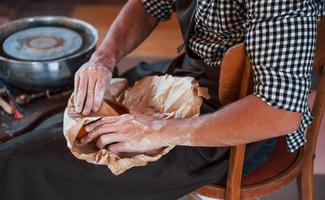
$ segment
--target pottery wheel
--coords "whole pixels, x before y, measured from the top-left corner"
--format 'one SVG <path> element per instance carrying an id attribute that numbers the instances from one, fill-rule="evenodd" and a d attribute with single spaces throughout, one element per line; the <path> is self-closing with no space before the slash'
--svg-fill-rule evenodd
<path id="1" fill-rule="evenodd" d="M 40 61 L 58 59 L 70 55 L 74 53 L 80 49 L 82 45 L 82 39 L 81 35 L 74 31 L 66 28 L 60 27 L 53 27 L 47 26 L 45 27 L 41 27 L 29 28 L 15 33 L 11 35 L 4 41 L 3 45 L 3 49 L 5 53 L 14 58 L 24 60 Z"/>

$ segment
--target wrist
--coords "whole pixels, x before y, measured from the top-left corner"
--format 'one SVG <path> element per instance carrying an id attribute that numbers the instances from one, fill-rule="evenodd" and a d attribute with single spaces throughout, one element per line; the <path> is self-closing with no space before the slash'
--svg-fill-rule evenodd
<path id="1" fill-rule="evenodd" d="M 177 119 L 173 120 L 165 120 L 165 124 L 163 128 L 160 130 L 158 134 L 160 135 L 160 142 L 165 146 L 172 146 L 176 145 L 187 146 L 191 146 L 191 142 L 192 132 L 190 126 L 190 124 L 187 124 L 186 120 L 182 120 Z"/>
<path id="2" fill-rule="evenodd" d="M 90 62 L 95 63 L 99 63 L 103 65 L 109 69 L 111 71 L 113 71 L 118 62 L 117 61 L 114 56 L 107 55 L 100 53 L 95 52 L 91 57 L 90 60 Z"/>

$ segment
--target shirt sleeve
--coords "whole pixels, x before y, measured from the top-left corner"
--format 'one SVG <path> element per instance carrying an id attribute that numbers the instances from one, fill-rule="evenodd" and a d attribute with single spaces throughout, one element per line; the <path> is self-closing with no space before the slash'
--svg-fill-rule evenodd
<path id="1" fill-rule="evenodd" d="M 317 0 L 304 0 L 300 1 L 288 0 L 279 1 L 275 0 L 256 1 L 251 0 L 246 2 L 247 13 L 246 20 L 246 34 L 245 43 L 248 54 L 253 65 L 254 83 L 254 94 L 262 100 L 273 107 L 290 111 L 303 113 L 301 124 L 298 130 L 293 133 L 288 133 L 287 139 L 289 151 L 293 151 L 297 149 L 305 143 L 304 131 L 313 119 L 309 108 L 307 104 L 307 96 L 309 92 L 311 84 L 312 66 L 314 57 L 316 41 L 316 32 L 317 22 L 321 14 L 321 10 L 322 4 Z"/>
<path id="2" fill-rule="evenodd" d="M 147 12 L 153 16 L 154 17 L 161 21 L 169 20 L 172 14 L 176 9 L 176 0 L 142 0 L 142 2 Z"/>

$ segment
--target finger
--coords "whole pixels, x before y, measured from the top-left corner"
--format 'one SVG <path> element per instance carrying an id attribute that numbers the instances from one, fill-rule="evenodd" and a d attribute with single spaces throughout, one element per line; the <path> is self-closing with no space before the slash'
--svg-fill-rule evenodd
<path id="1" fill-rule="evenodd" d="M 74 105 L 76 105 L 77 101 L 76 101 L 77 99 L 79 84 L 80 79 L 78 71 L 75 75 L 74 80 L 74 92 L 73 90 L 74 98 L 74 103 L 73 101 Z"/>
<path id="2" fill-rule="evenodd" d="M 94 88 L 96 80 L 92 78 L 91 77 L 88 81 L 87 91 L 86 96 L 85 106 L 84 106 L 82 114 L 85 115 L 91 114 L 90 113 L 93 105 L 94 95 Z"/>
<path id="3" fill-rule="evenodd" d="M 105 83 L 103 83 L 105 82 L 100 80 L 96 82 L 95 87 L 95 93 L 93 106 L 92 110 L 95 112 L 97 112 L 100 108 L 101 104 L 103 100 L 104 95 L 106 87 Z"/>
<path id="4" fill-rule="evenodd" d="M 67 107 L 67 115 L 71 118 L 79 118 L 83 117 L 81 114 L 76 112 L 74 107 Z"/>
<path id="5" fill-rule="evenodd" d="M 132 152 L 132 149 L 125 144 L 127 143 L 120 142 L 119 143 L 113 144 L 111 144 L 108 148 L 110 151 L 116 154 L 123 152 L 128 153 L 128 152 Z"/>
<path id="6" fill-rule="evenodd" d="M 106 134 L 104 135 L 103 135 L 97 140 L 96 145 L 99 149 L 101 149 L 105 147 L 105 146 L 113 143 L 120 142 L 124 141 L 126 136 L 123 134 Z"/>
<path id="7" fill-rule="evenodd" d="M 105 124 L 109 124 L 114 123 L 118 121 L 119 121 L 120 117 L 118 116 L 110 116 L 108 117 L 104 117 L 101 119 L 93 123 L 88 124 L 90 125 L 85 126 L 85 130 L 88 132 L 90 132 L 97 127 L 102 125 Z"/>
<path id="8" fill-rule="evenodd" d="M 99 137 L 104 134 L 113 133 L 117 132 L 118 131 L 118 127 L 110 124 L 106 124 L 99 126 L 94 129 L 94 130 L 89 133 L 83 138 L 81 140 L 82 143 L 87 143 Z"/>
<path id="9" fill-rule="evenodd" d="M 77 97 L 76 104 L 76 111 L 80 113 L 82 110 L 84 103 L 86 95 L 87 90 L 88 78 L 82 75 L 80 77 L 78 90 L 77 94 L 78 93 L 76 97 Z"/>

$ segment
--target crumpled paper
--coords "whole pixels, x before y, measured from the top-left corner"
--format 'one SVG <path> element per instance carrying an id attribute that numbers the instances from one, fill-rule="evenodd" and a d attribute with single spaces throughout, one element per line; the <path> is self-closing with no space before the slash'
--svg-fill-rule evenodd
<path id="1" fill-rule="evenodd" d="M 202 102 L 202 97 L 208 98 L 207 88 L 200 88 L 196 80 L 190 77 L 174 77 L 170 75 L 152 76 L 146 77 L 141 80 L 136 82 L 132 87 L 127 88 L 125 79 L 112 79 L 105 94 L 105 100 L 113 100 L 123 104 L 131 110 L 144 114 L 154 116 L 165 119 L 178 119 L 194 117 L 199 115 Z M 64 119 L 64 135 L 67 141 L 67 145 L 71 151 L 73 155 L 80 159 L 94 164 L 105 165 L 109 168 L 114 175 L 118 175 L 133 167 L 140 166 L 145 166 L 148 162 L 152 162 L 157 160 L 170 151 L 174 146 L 165 147 L 153 153 L 131 154 L 125 154 L 117 155 L 106 149 L 98 149 L 94 143 L 86 144 L 81 144 L 77 138 L 78 133 L 81 131 L 84 125 L 99 119 L 101 117 L 110 115 L 110 108 L 104 100 L 99 111 L 79 120 L 74 119 L 67 114 L 67 109 L 65 110 Z M 73 106 L 73 96 L 68 103 L 68 108 Z"/>

